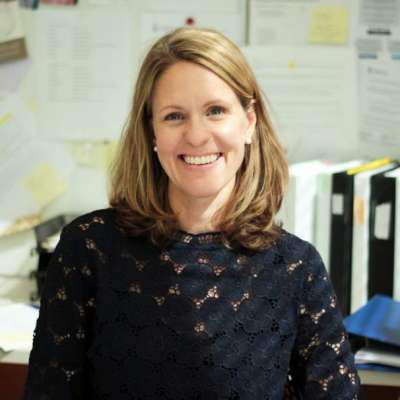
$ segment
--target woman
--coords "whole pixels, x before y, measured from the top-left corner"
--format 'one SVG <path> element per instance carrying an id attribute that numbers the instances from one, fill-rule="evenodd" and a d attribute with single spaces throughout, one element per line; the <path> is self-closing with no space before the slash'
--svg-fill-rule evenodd
<path id="1" fill-rule="evenodd" d="M 281 147 L 274 133 L 256 80 L 239 49 L 224 36 L 214 31 L 189 28 L 176 30 L 160 39 L 149 51 L 139 72 L 131 112 L 114 169 L 111 193 L 111 208 L 82 216 L 65 228 L 49 269 L 31 356 L 26 392 L 28 399 L 282 399 L 289 376 L 290 385 L 303 399 L 357 399 L 358 379 L 334 294 L 320 257 L 312 246 L 275 225 L 274 218 L 280 206 L 287 177 L 287 164 Z"/>

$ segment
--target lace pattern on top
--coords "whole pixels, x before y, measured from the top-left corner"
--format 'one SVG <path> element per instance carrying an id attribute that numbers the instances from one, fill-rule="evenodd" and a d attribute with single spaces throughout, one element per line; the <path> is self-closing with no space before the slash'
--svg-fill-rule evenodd
<path id="1" fill-rule="evenodd" d="M 348 341 L 330 282 L 319 256 L 312 246 L 287 233 L 270 249 L 260 253 L 236 252 L 219 245 L 220 233 L 193 235 L 180 232 L 180 239 L 161 252 L 144 239 L 124 237 L 115 227 L 115 216 L 112 210 L 103 210 L 81 217 L 65 229 L 49 269 L 31 354 L 25 399 L 242 399 L 280 400 L 285 399 L 357 399 L 359 383 Z"/>

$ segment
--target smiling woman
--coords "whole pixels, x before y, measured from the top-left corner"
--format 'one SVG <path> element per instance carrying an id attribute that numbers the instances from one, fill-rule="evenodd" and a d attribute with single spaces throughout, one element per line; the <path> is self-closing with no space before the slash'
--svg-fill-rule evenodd
<path id="1" fill-rule="evenodd" d="M 25 399 L 95 399 L 276 400 L 300 398 L 307 400 L 357 400 L 359 382 L 349 344 L 335 296 L 321 258 L 313 247 L 275 224 L 274 218 L 280 206 L 287 178 L 287 162 L 273 130 L 256 80 L 240 50 L 222 34 L 211 30 L 187 28 L 177 30 L 159 39 L 149 51 L 139 73 L 130 114 L 113 172 L 110 208 L 81 216 L 65 228 L 48 269 L 30 360 Z"/>
<path id="2" fill-rule="evenodd" d="M 280 230 L 274 223 L 274 217 L 279 209 L 287 179 L 288 169 L 285 155 L 272 127 L 262 95 L 253 73 L 238 47 L 224 36 L 212 30 L 187 28 L 177 30 L 159 40 L 149 51 L 139 72 L 130 118 L 122 140 L 113 175 L 111 203 L 119 212 L 119 222 L 123 229 L 132 234 L 147 233 L 154 243 L 164 244 L 178 228 L 191 233 L 223 231 L 223 242 L 232 248 L 241 246 L 255 250 L 269 247 L 280 235 Z"/>

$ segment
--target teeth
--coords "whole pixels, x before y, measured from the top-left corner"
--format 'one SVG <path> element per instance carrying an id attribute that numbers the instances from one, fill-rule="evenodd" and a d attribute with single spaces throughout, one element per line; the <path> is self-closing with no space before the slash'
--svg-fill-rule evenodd
<path id="1" fill-rule="evenodd" d="M 219 158 L 219 154 L 215 154 L 213 155 L 196 157 L 192 156 L 183 156 L 184 161 L 189 164 L 193 164 L 198 165 L 211 163 L 215 161 Z"/>

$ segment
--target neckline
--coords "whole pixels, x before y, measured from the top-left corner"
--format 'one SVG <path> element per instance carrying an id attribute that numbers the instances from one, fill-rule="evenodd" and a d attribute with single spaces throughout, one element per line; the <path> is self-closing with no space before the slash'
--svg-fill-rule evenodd
<path id="1" fill-rule="evenodd" d="M 178 241 L 182 243 L 189 244 L 200 244 L 217 243 L 221 242 L 223 236 L 223 232 L 218 231 L 214 231 L 197 233 L 191 233 L 181 230 L 179 230 L 174 233 L 173 238 Z"/>

